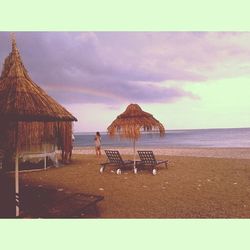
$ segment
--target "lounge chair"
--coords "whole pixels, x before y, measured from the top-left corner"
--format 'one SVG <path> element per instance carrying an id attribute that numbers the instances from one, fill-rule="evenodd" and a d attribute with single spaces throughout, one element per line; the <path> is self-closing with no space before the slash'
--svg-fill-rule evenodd
<path id="1" fill-rule="evenodd" d="M 127 169 L 133 169 L 133 161 L 129 160 L 123 160 L 119 152 L 119 151 L 108 150 L 104 150 L 109 161 L 109 162 L 99 164 L 101 165 L 100 169 L 100 173 L 102 173 L 105 169 L 107 165 L 111 165 L 116 166 L 116 172 L 117 174 L 121 174 L 121 171 Z"/>
<path id="2" fill-rule="evenodd" d="M 140 159 L 140 162 L 137 162 L 137 166 L 140 168 L 147 168 L 152 171 L 152 174 L 155 175 L 157 174 L 157 170 L 156 167 L 161 164 L 165 164 L 166 169 L 167 167 L 168 162 L 167 160 L 163 161 L 157 161 L 155 158 L 153 151 L 137 151 L 139 155 Z"/>

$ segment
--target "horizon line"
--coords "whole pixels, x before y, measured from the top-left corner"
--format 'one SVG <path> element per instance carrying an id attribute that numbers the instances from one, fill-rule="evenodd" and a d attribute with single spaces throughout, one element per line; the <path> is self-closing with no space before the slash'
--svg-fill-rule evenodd
<path id="1" fill-rule="evenodd" d="M 205 130 L 212 129 L 210 130 L 215 129 L 250 129 L 250 127 L 213 127 L 211 128 L 190 128 L 174 129 L 166 129 L 166 131 L 173 131 L 188 130 Z M 74 134 L 77 133 L 96 133 L 97 131 L 76 131 L 78 132 L 73 132 Z M 107 133 L 107 131 L 99 131 L 101 133 Z"/>

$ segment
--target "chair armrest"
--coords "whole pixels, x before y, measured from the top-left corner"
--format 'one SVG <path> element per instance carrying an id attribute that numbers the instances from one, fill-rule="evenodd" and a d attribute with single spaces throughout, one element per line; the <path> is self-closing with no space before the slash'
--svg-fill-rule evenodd
<path id="1" fill-rule="evenodd" d="M 110 164 L 114 164 L 110 162 L 105 162 L 107 163 L 100 163 L 101 166 L 105 166 Z"/>
<path id="2" fill-rule="evenodd" d="M 168 162 L 168 160 L 163 160 L 165 161 L 157 161 L 156 164 L 157 165 L 163 164 L 164 163 L 167 168 Z"/>
<path id="3" fill-rule="evenodd" d="M 131 160 L 124 160 L 123 163 L 125 164 L 129 164 L 135 162 Z"/>

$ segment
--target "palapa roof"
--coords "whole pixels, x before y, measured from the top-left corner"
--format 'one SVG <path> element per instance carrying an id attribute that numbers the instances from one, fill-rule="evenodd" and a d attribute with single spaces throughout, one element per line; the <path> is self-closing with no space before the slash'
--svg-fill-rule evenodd
<path id="1" fill-rule="evenodd" d="M 117 133 L 124 137 L 133 139 L 137 139 L 140 135 L 140 131 L 143 129 L 145 131 L 149 131 L 156 130 L 160 132 L 160 135 L 164 135 L 165 131 L 164 127 L 158 120 L 154 118 L 152 114 L 149 113 L 142 110 L 138 104 L 130 104 L 122 114 L 118 116 L 117 117 L 108 128 L 108 134 L 112 136 L 116 134 Z"/>
<path id="2" fill-rule="evenodd" d="M 77 121 L 77 119 L 62 106 L 59 104 L 52 98 L 34 82 L 33 82 L 24 66 L 14 38 L 12 38 L 12 50 L 8 57 L 5 59 L 1 76 L 0 77 L 0 120 L 33 121 Z"/>

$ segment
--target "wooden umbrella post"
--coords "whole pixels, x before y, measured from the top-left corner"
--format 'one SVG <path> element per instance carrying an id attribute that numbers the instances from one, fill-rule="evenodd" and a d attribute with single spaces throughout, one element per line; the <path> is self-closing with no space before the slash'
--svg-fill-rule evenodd
<path id="1" fill-rule="evenodd" d="M 136 159 L 135 154 L 136 154 L 135 149 L 135 137 L 133 143 L 134 148 L 133 146 L 134 150 L 133 148 L 134 154 L 134 173 L 137 174 L 137 170 L 136 161 L 135 157 Z"/>
<path id="2" fill-rule="evenodd" d="M 44 170 L 46 170 L 47 160 L 47 156 L 46 153 L 47 155 L 46 150 L 46 144 L 44 144 Z"/>
<path id="3" fill-rule="evenodd" d="M 19 217 L 20 207 L 19 209 L 20 204 L 19 187 L 19 145 L 18 141 L 19 141 L 18 137 L 19 131 L 19 125 L 17 121 L 16 128 L 16 140 L 15 145 L 16 143 L 16 148 L 15 165 L 15 194 L 16 212 L 16 217 Z"/>
<path id="4" fill-rule="evenodd" d="M 133 146 L 134 160 L 134 170 L 136 168 L 135 155 L 135 137 L 133 140 Z"/>
<path id="5" fill-rule="evenodd" d="M 19 158 L 18 151 L 19 150 L 16 150 L 15 165 L 15 193 L 16 209 L 16 217 L 19 217 L 19 207 L 20 203 L 19 198 L 19 161 L 18 156 Z"/>

